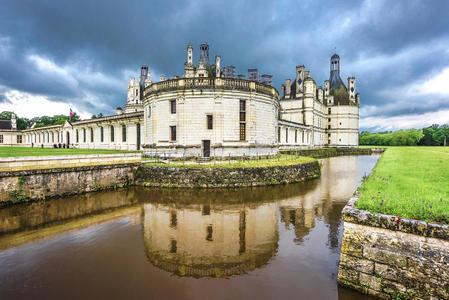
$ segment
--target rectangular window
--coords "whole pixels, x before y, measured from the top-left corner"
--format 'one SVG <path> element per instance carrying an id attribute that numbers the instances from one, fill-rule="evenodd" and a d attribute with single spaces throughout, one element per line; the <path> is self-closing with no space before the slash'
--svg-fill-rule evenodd
<path id="1" fill-rule="evenodd" d="M 90 128 L 90 136 L 91 138 L 90 140 L 93 144 L 94 140 L 94 132 L 93 128 Z"/>
<path id="2" fill-rule="evenodd" d="M 286 143 L 288 143 L 288 128 L 286 128 L 285 131 L 286 139 Z"/>
<path id="3" fill-rule="evenodd" d="M 207 115 L 207 129 L 213 129 L 213 116 L 211 115 Z"/>
<path id="4" fill-rule="evenodd" d="M 54 133 L 52 131 L 52 143 L 54 143 Z"/>
<path id="5" fill-rule="evenodd" d="M 176 126 L 170 126 L 170 140 L 172 141 L 176 141 Z"/>
<path id="6" fill-rule="evenodd" d="M 114 131 L 114 127 L 112 126 L 110 126 L 111 141 L 112 142 L 114 142 L 114 135 L 115 137 Z"/>
<path id="7" fill-rule="evenodd" d="M 298 131 L 296 129 L 295 131 L 295 143 L 297 143 L 297 135 Z"/>
<path id="8" fill-rule="evenodd" d="M 328 121 L 331 122 L 331 118 L 328 118 Z"/>
<path id="9" fill-rule="evenodd" d="M 240 121 L 241 122 L 245 122 L 246 120 L 246 112 L 243 111 L 243 113 L 241 110 L 240 115 L 240 119 L 239 117 Z"/>
<path id="10" fill-rule="evenodd" d="M 245 141 L 246 139 L 246 124 L 244 123 L 240 123 L 240 141 Z"/>
<path id="11" fill-rule="evenodd" d="M 244 100 L 240 100 L 239 105 L 239 119 L 240 123 L 239 132 L 239 137 L 240 141 L 245 141 L 246 139 L 246 101 Z"/>
<path id="12" fill-rule="evenodd" d="M 331 129 L 331 125 L 328 125 L 328 129 Z"/>
<path id="13" fill-rule="evenodd" d="M 4 140 L 3 135 L 0 135 L 0 143 L 4 143 Z"/>
<path id="14" fill-rule="evenodd" d="M 278 127 L 278 143 L 282 142 L 281 141 L 281 129 L 282 128 Z"/>
<path id="15" fill-rule="evenodd" d="M 240 100 L 240 111 L 246 111 L 246 101 L 244 100 Z"/>
<path id="16" fill-rule="evenodd" d="M 170 103 L 170 110 L 171 114 L 175 114 L 176 112 L 176 100 L 171 100 Z"/>
<path id="17" fill-rule="evenodd" d="M 86 140 L 86 130 L 87 129 L 83 128 L 83 141 L 85 144 Z"/>
<path id="18" fill-rule="evenodd" d="M 101 142 L 104 142 L 104 128 L 102 127 L 100 127 L 100 134 Z"/>
<path id="19" fill-rule="evenodd" d="M 125 142 L 126 142 L 127 137 L 126 134 L 126 125 L 122 125 L 122 141 Z"/>
<path id="20" fill-rule="evenodd" d="M 76 141 L 78 144 L 79 140 L 79 132 L 77 128 L 76 130 Z"/>
<path id="21" fill-rule="evenodd" d="M 328 114 L 331 114 L 331 108 L 328 108 Z"/>
<path id="22" fill-rule="evenodd" d="M 305 133 L 306 132 L 302 131 L 302 142 L 304 145 L 304 137 Z"/>
<path id="23" fill-rule="evenodd" d="M 17 143 L 22 143 L 22 135 L 17 135 Z"/>

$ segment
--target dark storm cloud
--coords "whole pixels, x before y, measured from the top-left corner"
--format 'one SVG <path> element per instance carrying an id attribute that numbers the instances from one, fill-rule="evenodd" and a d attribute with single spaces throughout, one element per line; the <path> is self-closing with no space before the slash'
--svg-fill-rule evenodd
<path id="1" fill-rule="evenodd" d="M 423 106 L 420 97 L 397 92 L 400 88 L 420 80 L 425 81 L 429 75 L 449 67 L 449 56 L 447 44 L 449 40 L 448 19 L 449 2 L 445 1 L 205 1 L 117 1 L 95 0 L 62 1 L 4 0 L 0 12 L 0 85 L 21 91 L 45 95 L 53 99 L 71 100 L 80 99 L 87 108 L 92 97 L 102 99 L 111 108 L 124 103 L 127 79 L 125 75 L 137 75 L 139 66 L 148 63 L 153 74 L 182 75 L 186 44 L 193 43 L 197 59 L 199 43 L 206 40 L 211 46 L 211 59 L 216 54 L 222 54 L 222 65 L 235 64 L 241 74 L 250 67 L 258 67 L 260 72 L 273 74 L 278 89 L 285 78 L 294 76 L 294 67 L 299 64 L 305 64 L 320 85 L 327 78 L 329 70 L 328 61 L 335 45 L 342 60 L 342 76 L 357 76 L 363 105 L 379 107 L 365 112 L 371 114 L 393 115 L 406 112 L 430 111 L 449 106 L 446 97 L 433 97 Z M 53 63 L 56 68 L 41 66 L 32 59 L 33 55 Z M 101 75 L 111 79 L 114 84 L 106 84 Z M 133 69 L 134 74 L 123 73 Z M 390 110 L 381 110 L 388 105 Z"/>

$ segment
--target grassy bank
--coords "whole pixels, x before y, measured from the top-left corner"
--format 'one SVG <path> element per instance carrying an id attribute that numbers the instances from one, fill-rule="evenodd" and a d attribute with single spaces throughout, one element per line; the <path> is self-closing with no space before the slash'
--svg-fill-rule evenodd
<path id="1" fill-rule="evenodd" d="M 417 219 L 432 222 L 449 223 L 449 147 L 421 147 L 390 147 L 384 152 L 372 173 L 364 182 L 360 189 L 360 198 L 357 204 L 358 208 L 376 213 L 384 213 L 411 219 Z"/>
<path id="2" fill-rule="evenodd" d="M 278 157 L 274 158 L 262 159 L 252 159 L 237 161 L 213 161 L 209 163 L 195 163 L 191 161 L 174 161 L 167 163 L 162 162 L 158 162 L 146 163 L 145 166 L 158 166 L 167 167 L 190 168 L 252 168 L 261 167 L 284 166 L 302 164 L 312 162 L 316 160 L 309 157 L 304 157 L 293 155 L 289 155 L 283 154 Z"/>
<path id="3" fill-rule="evenodd" d="M 140 152 L 138 151 L 131 151 L 111 150 L 89 149 L 70 149 L 48 148 L 42 148 L 20 147 L 0 147 L 0 157 L 7 157 L 30 156 L 42 156 L 65 155 L 75 155 L 98 154 L 108 154 L 127 153 Z"/>

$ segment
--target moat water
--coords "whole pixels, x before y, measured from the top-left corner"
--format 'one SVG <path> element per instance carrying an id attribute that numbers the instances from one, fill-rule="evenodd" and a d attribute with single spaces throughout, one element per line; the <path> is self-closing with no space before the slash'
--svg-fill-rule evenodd
<path id="1" fill-rule="evenodd" d="M 101 192 L 0 209 L 0 299 L 369 299 L 360 294 L 337 285 L 338 261 L 343 228 L 340 218 L 342 209 L 361 181 L 363 175 L 369 174 L 379 156 L 345 156 L 322 160 L 322 175 L 320 179 L 304 183 L 277 186 L 221 190 L 185 190 L 132 188 L 127 190 Z"/>

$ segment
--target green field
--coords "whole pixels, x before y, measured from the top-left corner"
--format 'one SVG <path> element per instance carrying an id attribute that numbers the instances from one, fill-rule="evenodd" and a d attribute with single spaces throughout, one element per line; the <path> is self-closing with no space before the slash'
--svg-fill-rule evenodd
<path id="1" fill-rule="evenodd" d="M 237 161 L 229 160 L 231 161 L 214 161 L 207 163 L 195 163 L 191 161 L 172 161 L 168 163 L 158 162 L 146 163 L 145 166 L 154 166 L 171 167 L 194 168 L 252 168 L 261 167 L 284 166 L 302 164 L 317 161 L 313 158 L 282 154 L 279 157 L 266 159 L 252 159 Z"/>
<path id="2" fill-rule="evenodd" d="M 140 151 L 130 151 L 110 150 L 88 149 L 69 149 L 41 148 L 19 147 L 0 147 L 0 157 L 7 157 L 30 156 L 41 156 L 64 155 L 74 155 L 97 154 L 105 154 L 128 153 L 134 153 Z"/>
<path id="3" fill-rule="evenodd" d="M 449 147 L 430 147 L 416 146 L 414 147 L 390 147 L 383 153 L 371 175 L 365 179 L 360 189 L 360 198 L 357 204 L 358 208 L 376 213 L 389 214 L 406 218 L 449 224 Z"/>

